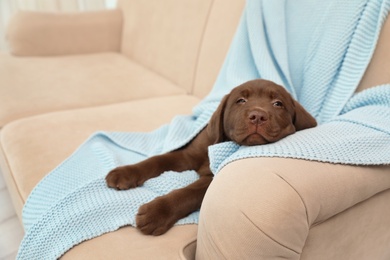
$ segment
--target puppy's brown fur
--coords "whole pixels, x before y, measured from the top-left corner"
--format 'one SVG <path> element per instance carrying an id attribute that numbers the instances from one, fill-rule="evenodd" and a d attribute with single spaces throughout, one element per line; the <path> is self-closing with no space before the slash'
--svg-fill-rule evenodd
<path id="1" fill-rule="evenodd" d="M 199 209 L 206 191 L 214 176 L 209 167 L 208 146 L 225 141 L 233 141 L 241 145 L 258 145 L 275 142 L 288 135 L 300 130 L 316 126 L 316 121 L 298 102 L 294 100 L 284 88 L 270 81 L 262 80 L 254 80 L 245 83 L 232 90 L 230 94 L 226 95 L 212 117 L 207 127 L 203 130 L 187 145 L 177 150 L 149 158 L 139 163 L 115 168 L 106 177 L 107 185 L 112 188 L 123 190 L 140 186 L 149 179 L 158 176 L 162 173 L 170 170 L 179 172 L 187 170 L 196 170 L 200 177 L 197 181 L 181 189 L 175 190 L 166 195 L 159 197 L 140 207 L 136 219 L 137 228 L 144 234 L 161 235 L 173 226 L 178 220 Z"/>

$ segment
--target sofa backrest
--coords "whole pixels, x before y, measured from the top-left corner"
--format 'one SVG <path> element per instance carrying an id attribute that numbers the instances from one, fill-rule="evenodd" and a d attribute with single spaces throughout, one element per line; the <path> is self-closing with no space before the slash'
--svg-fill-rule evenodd
<path id="1" fill-rule="evenodd" d="M 147 0 L 143 1 L 135 0 L 121 0 L 119 5 L 124 15 L 124 26 L 121 49 L 122 53 L 185 89 L 189 93 L 202 97 L 207 94 L 213 85 L 228 49 L 241 15 L 245 0 Z"/>

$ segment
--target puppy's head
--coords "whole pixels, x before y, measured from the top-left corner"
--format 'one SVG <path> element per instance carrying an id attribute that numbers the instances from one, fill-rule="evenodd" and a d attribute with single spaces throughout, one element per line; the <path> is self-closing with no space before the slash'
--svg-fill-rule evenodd
<path id="1" fill-rule="evenodd" d="M 272 82 L 258 79 L 247 82 L 233 89 L 230 94 L 226 95 L 212 117 L 207 127 L 207 132 L 213 143 L 217 143 L 225 141 L 233 141 L 241 145 L 257 145 L 275 142 L 286 136 L 307 128 L 315 127 L 317 124 L 314 118 L 296 101 L 291 96 L 283 87 Z"/>

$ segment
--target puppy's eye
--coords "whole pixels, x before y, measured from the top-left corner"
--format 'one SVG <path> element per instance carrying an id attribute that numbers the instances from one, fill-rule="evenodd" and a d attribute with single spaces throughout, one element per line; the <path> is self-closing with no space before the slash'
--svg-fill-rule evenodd
<path id="1" fill-rule="evenodd" d="M 239 98 L 236 102 L 238 104 L 243 104 L 247 102 L 247 100 L 243 98 Z"/>
<path id="2" fill-rule="evenodd" d="M 275 101 L 273 104 L 274 107 L 283 107 L 283 103 L 280 101 Z"/>

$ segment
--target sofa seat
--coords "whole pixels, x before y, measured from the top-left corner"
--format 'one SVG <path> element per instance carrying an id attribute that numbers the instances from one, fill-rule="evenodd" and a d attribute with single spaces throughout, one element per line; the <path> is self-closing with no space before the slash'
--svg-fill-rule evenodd
<path id="1" fill-rule="evenodd" d="M 66 253 L 61 259 L 66 260 L 104 259 L 129 259 L 146 260 L 157 259 L 161 260 L 184 259 L 189 260 L 194 259 L 196 247 L 197 225 L 184 225 L 180 226 L 175 226 L 162 236 L 146 236 L 142 234 L 134 228 L 129 226 L 121 228 L 114 232 L 110 232 L 96 238 L 84 242 L 76 246 Z"/>
<path id="2" fill-rule="evenodd" d="M 137 99 L 141 99 L 159 96 L 166 96 L 184 94 L 185 90 L 143 66 L 118 53 L 91 54 L 43 57 L 25 57 L 21 58 L 4 54 L 0 54 L 0 112 L 0 127 L 16 119 L 47 112 L 109 104 Z"/>
<path id="3" fill-rule="evenodd" d="M 186 95 L 178 95 L 156 98 L 152 98 L 96 107 L 76 109 L 67 111 L 54 112 L 18 120 L 6 125 L 1 132 L 0 146 L 3 154 L 2 169 L 9 169 L 4 172 L 7 183 L 11 184 L 9 188 L 16 207 L 16 212 L 21 213 L 22 207 L 33 188 L 41 179 L 69 156 L 93 133 L 97 131 L 150 131 L 170 121 L 173 116 L 180 114 L 189 114 L 194 106 L 200 101 L 197 97 Z"/>

